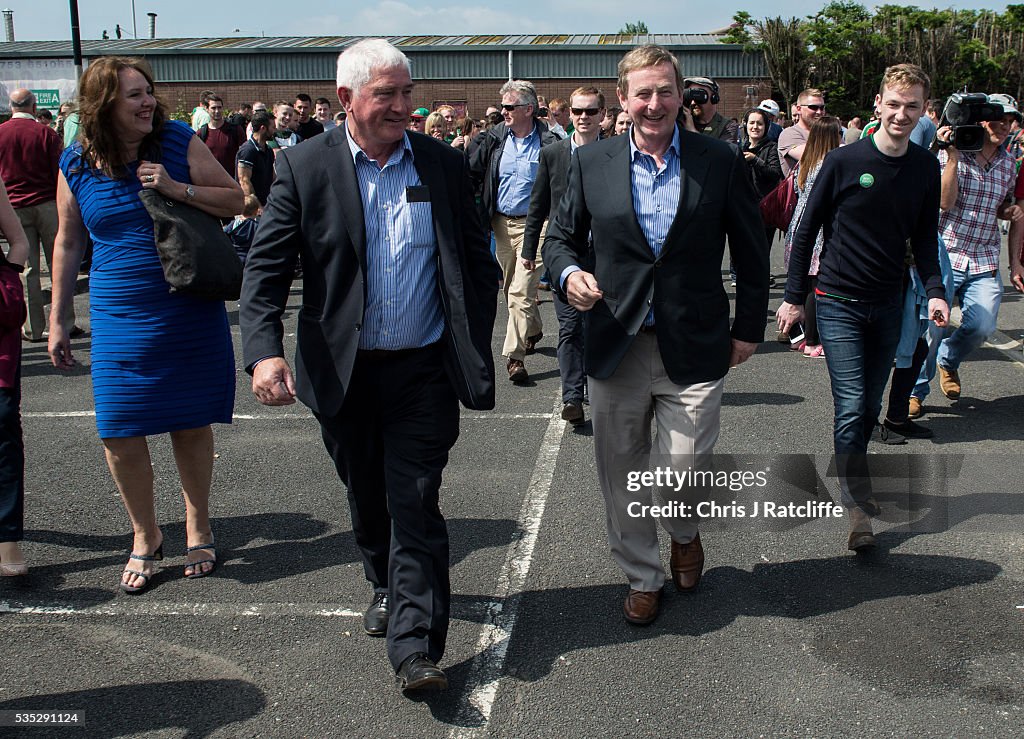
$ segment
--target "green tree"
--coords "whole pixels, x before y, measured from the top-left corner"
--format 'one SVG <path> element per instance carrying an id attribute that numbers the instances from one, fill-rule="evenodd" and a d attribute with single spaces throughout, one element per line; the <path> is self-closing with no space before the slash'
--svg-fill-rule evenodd
<path id="1" fill-rule="evenodd" d="M 631 35 L 635 35 L 648 34 L 649 32 L 648 28 L 645 22 L 641 21 L 638 21 L 634 23 L 628 21 L 619 32 L 620 34 Z"/>

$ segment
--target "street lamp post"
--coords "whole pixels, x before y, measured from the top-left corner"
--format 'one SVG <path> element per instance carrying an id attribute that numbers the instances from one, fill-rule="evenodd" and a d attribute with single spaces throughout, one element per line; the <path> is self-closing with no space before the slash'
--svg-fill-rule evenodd
<path id="1" fill-rule="evenodd" d="M 135 0 L 132 0 L 132 9 L 133 31 L 133 38 L 137 40 L 138 36 L 137 34 L 136 17 L 136 7 Z"/>
<path id="2" fill-rule="evenodd" d="M 82 52 L 80 32 L 80 24 L 77 0 L 69 0 L 70 4 L 71 28 L 74 61 L 76 76 L 76 84 L 82 74 Z"/>

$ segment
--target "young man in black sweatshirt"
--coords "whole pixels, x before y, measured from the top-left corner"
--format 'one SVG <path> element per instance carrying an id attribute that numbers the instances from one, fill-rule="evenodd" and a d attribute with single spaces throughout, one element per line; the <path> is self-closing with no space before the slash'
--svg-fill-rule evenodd
<path id="1" fill-rule="evenodd" d="M 804 318 L 802 308 L 808 288 L 807 272 L 816 235 L 820 227 L 824 233 L 816 293 L 817 323 L 827 362 L 835 406 L 834 445 L 843 503 L 848 510 L 850 529 L 847 548 L 856 551 L 875 545 L 870 518 L 878 512 L 867 473 L 866 444 L 878 422 L 883 390 L 890 372 L 900 335 L 906 244 L 909 239 L 917 267 L 929 295 L 928 312 L 939 327 L 949 321 L 937 256 L 940 175 L 936 158 L 921 147 L 910 147 L 910 135 L 923 113 L 931 82 L 921 68 L 905 63 L 887 69 L 874 105 L 881 111 L 881 124 L 874 135 L 831 152 L 824 160 L 793 242 L 785 300 L 777 312 L 779 329 L 785 331 Z"/>

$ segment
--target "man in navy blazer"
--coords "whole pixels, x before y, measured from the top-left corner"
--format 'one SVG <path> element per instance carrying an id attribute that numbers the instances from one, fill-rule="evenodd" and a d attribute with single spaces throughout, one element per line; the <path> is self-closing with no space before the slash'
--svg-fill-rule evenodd
<path id="1" fill-rule="evenodd" d="M 354 534 L 375 597 L 364 615 L 364 631 L 387 638 L 387 650 L 403 690 L 446 688 L 446 676 L 436 665 L 444 651 L 450 608 L 448 536 L 438 499 L 442 472 L 459 431 L 458 400 L 471 409 L 491 409 L 494 404 L 494 371 L 491 343 L 499 275 L 478 217 L 463 155 L 449 146 L 406 129 L 413 105 L 409 59 L 381 38 L 356 43 L 338 57 L 338 96 L 348 115 L 346 124 L 278 154 L 276 179 L 247 261 L 240 310 L 245 367 L 253 376 L 253 392 L 264 405 L 289 405 L 296 397 L 309 406 L 320 423 L 324 442 L 347 489 Z M 281 318 L 288 300 L 296 257 L 301 257 L 304 273 L 294 377 L 284 356 Z"/>
<path id="2" fill-rule="evenodd" d="M 613 556 L 630 581 L 623 614 L 631 624 L 650 624 L 657 616 L 664 579 L 655 520 L 642 506 L 651 506 L 652 489 L 635 484 L 637 475 L 652 466 L 706 466 L 719 432 L 720 407 L 725 374 L 751 356 L 764 336 L 768 295 L 768 247 L 744 161 L 735 146 L 675 126 L 682 103 L 683 82 L 675 56 L 659 46 L 642 46 L 628 53 L 619 63 L 618 97 L 633 122 L 630 133 L 581 148 L 571 161 L 567 191 L 546 236 L 542 254 L 552 277 L 562 285 L 570 305 L 587 313 L 585 324 L 585 365 L 588 376 L 598 474 L 606 504 L 609 540 Z M 694 590 L 703 571 L 704 555 L 695 521 L 682 516 L 660 518 L 672 538 L 671 571 L 678 591 Z M 730 302 L 723 286 L 721 270 L 727 236 L 737 276 L 736 311 L 730 328 Z M 589 233 L 592 237 L 593 268 L 584 269 Z M 656 449 L 652 449 L 651 417 L 658 426 Z"/>
<path id="3" fill-rule="evenodd" d="M 538 247 L 549 218 L 556 213 L 567 187 L 570 158 L 577 148 L 597 141 L 600 135 L 600 121 L 604 118 L 605 100 L 603 93 L 594 86 L 577 88 L 570 96 L 570 113 L 574 133 L 562 141 L 541 149 L 537 174 L 533 186 L 526 220 L 521 257 L 524 267 L 531 270 L 536 268 Z M 565 302 L 565 297 L 556 282 L 552 294 L 559 326 L 557 352 L 562 389 L 562 408 L 561 417 L 575 427 L 583 425 L 585 421 L 583 404 L 586 388 L 583 361 L 583 327 L 582 314 Z"/>

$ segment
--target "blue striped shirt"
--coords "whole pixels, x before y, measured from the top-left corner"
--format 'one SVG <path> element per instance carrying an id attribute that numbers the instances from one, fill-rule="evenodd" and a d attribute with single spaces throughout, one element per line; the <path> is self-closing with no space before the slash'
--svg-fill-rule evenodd
<path id="1" fill-rule="evenodd" d="M 437 260 L 438 246 L 432 218 L 432 205 L 428 194 L 425 202 L 408 202 L 409 188 L 421 186 L 408 136 L 404 136 L 402 142 L 383 168 L 365 154 L 349 134 L 347 138 L 354 161 L 363 209 L 366 238 L 366 302 L 359 349 L 397 350 L 421 347 L 438 341 L 443 334 L 444 320 L 439 291 Z"/>
<path id="2" fill-rule="evenodd" d="M 652 156 L 643 153 L 636 146 L 631 128 L 629 141 L 630 145 L 631 178 L 633 205 L 638 223 L 655 258 L 660 257 L 666 237 L 678 210 L 681 188 L 678 128 L 674 131 L 672 142 L 663 156 L 664 164 L 660 169 Z M 654 324 L 653 307 L 643 323 L 648 326 Z"/>
<path id="3" fill-rule="evenodd" d="M 530 197 L 539 166 L 540 133 L 536 123 L 530 134 L 523 138 L 516 138 L 510 128 L 504 142 L 499 163 L 499 180 L 497 205 L 497 211 L 509 216 L 525 216 L 529 208 Z"/>

